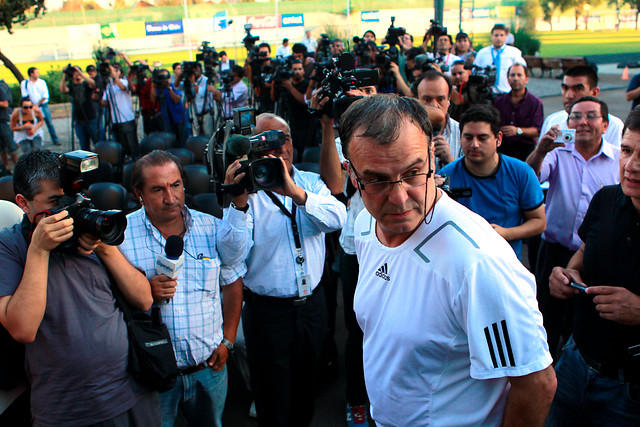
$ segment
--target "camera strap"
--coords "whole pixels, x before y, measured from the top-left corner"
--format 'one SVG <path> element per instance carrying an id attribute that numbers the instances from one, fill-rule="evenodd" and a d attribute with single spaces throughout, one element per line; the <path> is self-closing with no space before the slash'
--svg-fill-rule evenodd
<path id="1" fill-rule="evenodd" d="M 291 226 L 296 247 L 296 256 L 295 260 L 296 264 L 296 279 L 299 297 L 301 298 L 309 296 L 312 293 L 310 279 L 309 275 L 305 273 L 304 264 L 305 259 L 303 255 L 301 242 L 296 218 L 297 208 L 296 204 L 292 202 L 292 210 L 290 213 L 279 199 L 270 191 L 264 191 L 273 202 L 291 221 Z"/>

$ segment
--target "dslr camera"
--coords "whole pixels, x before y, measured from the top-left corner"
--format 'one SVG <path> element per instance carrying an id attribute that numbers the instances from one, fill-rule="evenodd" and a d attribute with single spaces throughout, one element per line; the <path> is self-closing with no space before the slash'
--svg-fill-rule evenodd
<path id="1" fill-rule="evenodd" d="M 74 221 L 74 230 L 72 238 L 60 244 L 57 248 L 61 250 L 75 250 L 78 245 L 78 237 L 84 233 L 88 233 L 109 245 L 118 245 L 123 242 L 127 221 L 125 213 L 118 210 L 111 210 L 105 211 L 96 209 L 91 200 L 82 194 L 82 175 L 98 168 L 99 164 L 98 154 L 81 150 L 77 150 L 60 155 L 60 187 L 64 190 L 64 195 L 60 200 L 57 207 L 47 212 L 47 214 L 53 215 L 65 210 Z"/>
<path id="2" fill-rule="evenodd" d="M 218 200 L 221 206 L 228 206 L 228 196 L 235 196 L 241 194 L 246 190 L 250 194 L 262 190 L 270 190 L 281 187 L 284 183 L 284 173 L 281 160 L 277 158 L 266 158 L 261 157 L 265 151 L 277 149 L 283 146 L 285 142 L 285 136 L 282 131 L 272 130 L 251 136 L 255 123 L 255 109 L 251 107 L 233 109 L 233 120 L 229 120 L 222 124 L 210 141 L 205 152 L 210 175 L 214 181 Z M 235 160 L 240 160 L 241 167 L 236 174 L 246 172 L 245 178 L 238 184 L 224 185 L 226 170 Z"/>
<path id="3" fill-rule="evenodd" d="M 63 70 L 63 72 L 66 76 L 68 81 L 69 80 L 73 79 L 73 76 L 75 72 L 75 66 L 69 63 Z"/>

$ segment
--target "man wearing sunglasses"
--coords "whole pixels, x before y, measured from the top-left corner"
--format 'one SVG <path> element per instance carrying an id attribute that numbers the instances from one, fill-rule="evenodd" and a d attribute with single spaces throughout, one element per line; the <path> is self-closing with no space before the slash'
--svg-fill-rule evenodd
<path id="1" fill-rule="evenodd" d="M 534 278 L 521 264 L 506 241 L 499 236 L 485 220 L 456 203 L 435 186 L 432 129 L 426 111 L 417 100 L 389 95 L 374 95 L 355 102 L 341 118 L 341 138 L 351 181 L 359 190 L 366 208 L 356 220 L 355 237 L 360 270 L 354 301 L 356 316 L 364 334 L 363 355 L 365 378 L 371 404 L 371 415 L 378 425 L 542 425 L 555 391 L 556 382 L 534 293 Z"/>
<path id="2" fill-rule="evenodd" d="M 547 228 L 543 234 L 535 270 L 538 288 L 537 296 L 547 332 L 550 351 L 554 357 L 558 355 L 562 336 L 565 341 L 570 333 L 571 316 L 566 312 L 569 308 L 565 302 L 551 296 L 549 292 L 549 277 L 553 268 L 557 266 L 566 266 L 573 255 L 582 245 L 582 241 L 578 234 L 578 229 L 581 225 L 592 197 L 601 187 L 619 183 L 618 164 L 619 148 L 609 143 L 605 136 L 609 125 L 608 107 L 605 102 L 592 96 L 586 96 L 579 99 L 570 107 L 567 122 L 567 128 L 575 130 L 574 143 L 555 142 L 557 137 L 562 134 L 559 125 L 554 126 L 542 136 L 537 146 L 527 159 L 527 163 L 533 168 L 540 182 L 549 181 L 549 186 L 546 201 Z"/>

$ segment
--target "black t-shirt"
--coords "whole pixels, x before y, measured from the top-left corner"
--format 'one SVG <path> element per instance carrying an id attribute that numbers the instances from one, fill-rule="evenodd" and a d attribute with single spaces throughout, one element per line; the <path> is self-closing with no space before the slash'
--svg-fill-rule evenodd
<path id="1" fill-rule="evenodd" d="M 614 286 L 627 288 L 636 295 L 640 295 L 640 217 L 632 204 L 631 199 L 622 192 L 620 185 L 604 187 L 594 195 L 578 233 L 585 245 L 583 281 L 589 286 Z M 576 309 L 574 325 L 574 338 L 578 347 L 583 354 L 603 364 L 609 364 L 631 370 L 635 373 L 635 380 L 640 382 L 640 360 L 632 360 L 627 348 L 640 344 L 640 326 L 628 326 L 601 318 L 591 296 L 581 292 L 576 298 Z"/>
<path id="2" fill-rule="evenodd" d="M 289 122 L 292 129 L 308 129 L 311 119 L 310 113 L 308 111 L 307 106 L 298 102 L 290 92 L 287 92 L 287 101 Z M 292 82 L 294 88 L 303 95 L 305 94 L 309 85 L 309 81 L 304 78 L 301 82 L 297 83 Z"/>
<path id="3" fill-rule="evenodd" d="M 13 97 L 9 87 L 5 81 L 0 79 L 0 101 L 8 101 L 8 107 L 0 107 L 0 121 L 6 122 L 10 121 L 10 117 L 12 112 Z"/>
<path id="4" fill-rule="evenodd" d="M 94 104 L 91 98 L 92 90 L 87 83 L 87 82 L 83 81 L 79 84 L 72 82 L 68 82 L 69 93 L 72 98 L 74 117 L 76 121 L 85 122 L 95 119 L 97 117 Z"/>

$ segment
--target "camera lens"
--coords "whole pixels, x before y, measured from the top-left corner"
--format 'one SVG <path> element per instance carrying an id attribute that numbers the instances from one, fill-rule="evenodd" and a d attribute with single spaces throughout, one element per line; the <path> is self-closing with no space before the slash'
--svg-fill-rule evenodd
<path id="1" fill-rule="evenodd" d="M 73 219 L 82 232 L 87 232 L 99 238 L 106 244 L 111 245 L 118 245 L 122 243 L 124 239 L 124 234 L 127 224 L 126 216 L 124 212 L 116 210 L 105 211 L 94 209 L 81 209 Z"/>
<path id="2" fill-rule="evenodd" d="M 283 185 L 284 181 L 281 161 L 277 158 L 266 158 L 262 159 L 259 159 L 251 163 L 252 177 L 256 188 L 259 189 L 265 190 L 277 188 Z"/>

